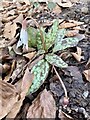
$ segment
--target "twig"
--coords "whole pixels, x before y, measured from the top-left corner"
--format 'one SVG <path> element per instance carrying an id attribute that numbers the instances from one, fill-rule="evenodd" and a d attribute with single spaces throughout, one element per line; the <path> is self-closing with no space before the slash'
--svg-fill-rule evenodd
<path id="1" fill-rule="evenodd" d="M 65 93 L 65 97 L 68 98 L 67 91 L 67 90 L 64 84 L 57 71 L 55 67 L 53 65 L 53 68 L 57 76 L 58 77 L 61 84 L 63 88 Z"/>

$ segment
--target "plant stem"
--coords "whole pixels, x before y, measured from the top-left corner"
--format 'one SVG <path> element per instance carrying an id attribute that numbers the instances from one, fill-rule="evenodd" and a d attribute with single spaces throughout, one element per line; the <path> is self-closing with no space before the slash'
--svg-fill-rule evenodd
<path id="1" fill-rule="evenodd" d="M 64 84 L 57 71 L 54 65 L 53 68 L 61 84 L 63 88 L 65 93 L 65 97 L 68 98 L 67 91 L 67 90 Z"/>
<path id="2" fill-rule="evenodd" d="M 38 28 L 39 28 L 41 36 L 41 38 L 44 50 L 46 49 L 44 48 L 46 48 L 44 39 L 43 34 L 39 25 L 35 19 L 32 19 L 34 18 L 30 16 L 30 17 L 34 22 L 37 27 Z"/>

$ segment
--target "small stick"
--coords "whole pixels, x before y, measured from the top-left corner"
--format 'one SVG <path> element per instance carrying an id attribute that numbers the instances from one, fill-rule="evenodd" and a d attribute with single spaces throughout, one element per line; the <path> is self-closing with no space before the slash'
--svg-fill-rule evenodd
<path id="1" fill-rule="evenodd" d="M 63 88 L 65 93 L 65 97 L 68 98 L 67 91 L 67 90 L 64 84 L 57 71 L 55 67 L 53 65 L 53 68 L 61 84 Z"/>

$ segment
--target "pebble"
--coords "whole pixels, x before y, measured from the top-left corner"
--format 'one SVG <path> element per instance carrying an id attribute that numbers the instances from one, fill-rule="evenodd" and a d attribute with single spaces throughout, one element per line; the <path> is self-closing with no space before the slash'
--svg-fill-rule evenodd
<path id="1" fill-rule="evenodd" d="M 84 91 L 83 96 L 83 97 L 85 100 L 88 96 L 89 95 L 89 91 Z"/>
<path id="2" fill-rule="evenodd" d="M 82 13 L 87 14 L 89 11 L 87 7 L 82 7 L 81 10 Z"/>

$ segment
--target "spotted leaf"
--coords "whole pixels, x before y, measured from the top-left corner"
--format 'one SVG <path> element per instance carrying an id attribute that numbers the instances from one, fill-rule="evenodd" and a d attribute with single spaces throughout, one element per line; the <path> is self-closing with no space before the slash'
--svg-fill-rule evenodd
<path id="1" fill-rule="evenodd" d="M 67 63 L 66 63 L 58 56 L 54 54 L 47 54 L 45 58 L 51 65 L 54 65 L 61 68 L 66 68 L 68 66 Z"/>
<path id="2" fill-rule="evenodd" d="M 58 31 L 57 38 L 56 38 L 53 50 L 53 52 L 57 52 L 57 51 L 66 49 L 67 48 L 76 46 L 80 40 L 78 38 L 72 37 L 64 38 L 65 36 L 66 30 L 64 29 L 62 29 Z"/>
<path id="3" fill-rule="evenodd" d="M 49 66 L 48 62 L 43 59 L 41 60 L 32 68 L 31 73 L 35 74 L 34 75 L 34 79 L 32 84 L 30 88 L 28 93 L 32 94 L 33 93 L 38 90 L 43 83 L 47 77 L 49 72 Z"/>

